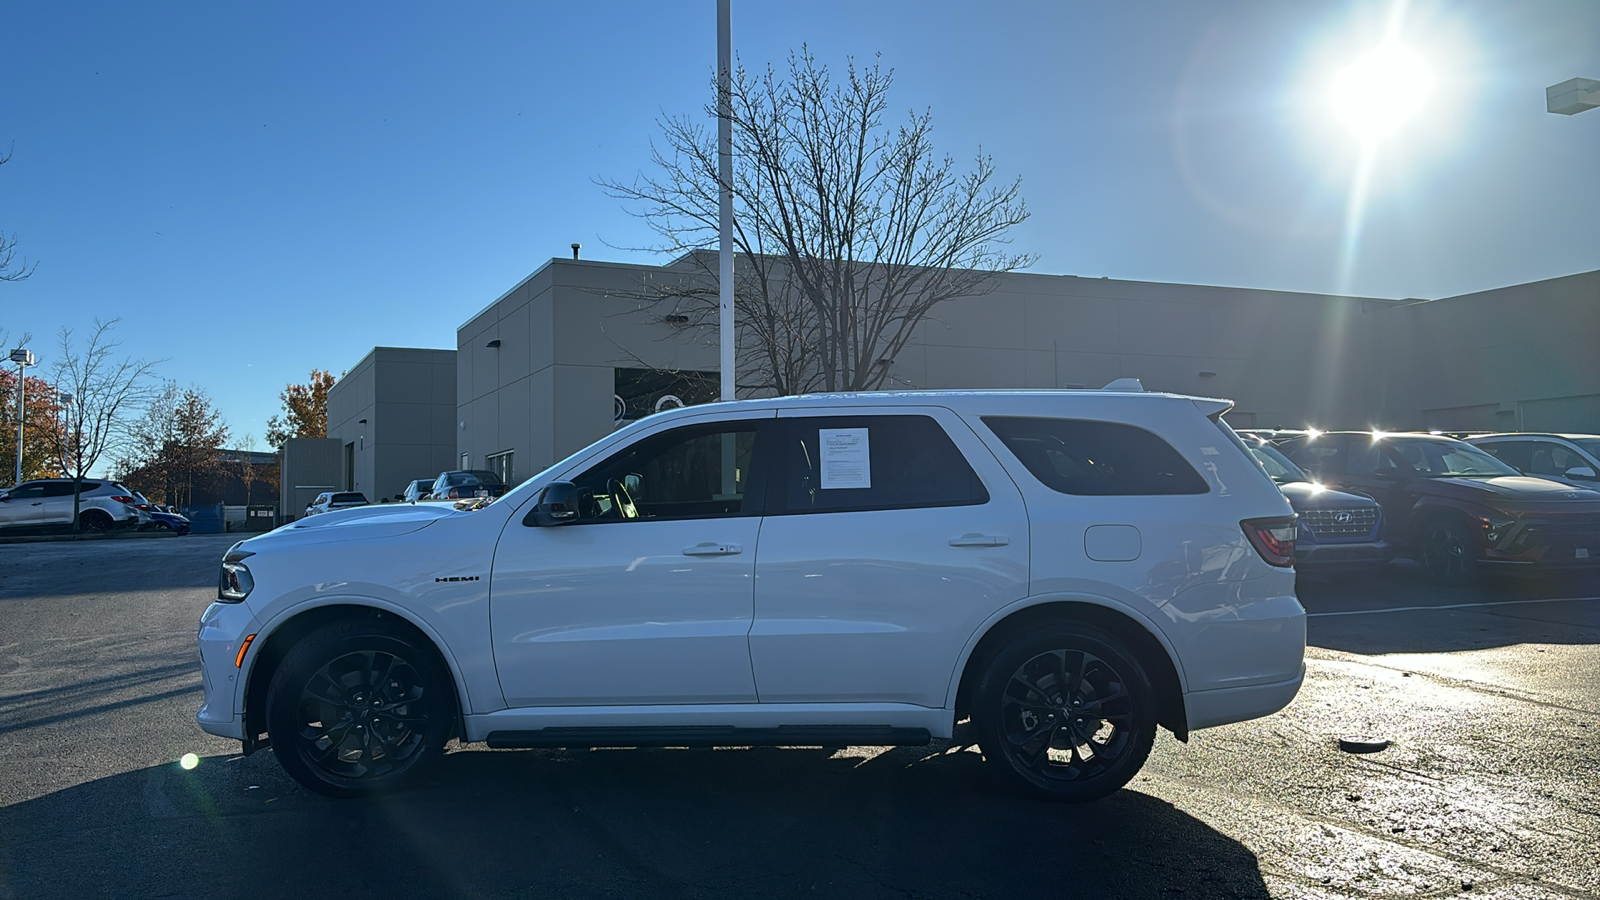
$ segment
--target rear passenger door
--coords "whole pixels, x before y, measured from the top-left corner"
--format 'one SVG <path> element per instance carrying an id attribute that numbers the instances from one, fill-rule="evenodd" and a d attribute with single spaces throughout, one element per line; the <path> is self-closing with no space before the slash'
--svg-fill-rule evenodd
<path id="1" fill-rule="evenodd" d="M 40 509 L 40 521 L 46 525 L 69 525 L 73 522 L 74 486 L 72 482 L 47 482 L 43 487 L 43 503 Z M 84 482 L 81 489 L 85 493 L 100 485 L 94 482 Z"/>
<path id="2" fill-rule="evenodd" d="M 783 411 L 756 563 L 755 616 L 749 643 L 758 696 L 762 702 L 898 702 L 937 708 L 944 706 L 956 659 L 969 636 L 993 611 L 1028 594 L 1028 520 L 1020 492 L 987 448 L 958 416 L 942 408 L 912 407 L 863 410 L 805 409 Z"/>

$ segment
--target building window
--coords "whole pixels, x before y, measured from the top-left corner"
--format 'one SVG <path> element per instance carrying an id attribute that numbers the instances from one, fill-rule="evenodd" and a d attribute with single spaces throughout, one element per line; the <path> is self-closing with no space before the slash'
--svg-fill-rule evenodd
<path id="1" fill-rule="evenodd" d="M 487 469 L 499 476 L 502 482 L 510 487 L 516 484 L 513 479 L 514 471 L 514 451 L 510 450 L 486 456 Z"/>
<path id="2" fill-rule="evenodd" d="M 465 452 L 460 454 L 460 461 L 459 470 L 468 470 L 470 466 L 470 454 Z"/>

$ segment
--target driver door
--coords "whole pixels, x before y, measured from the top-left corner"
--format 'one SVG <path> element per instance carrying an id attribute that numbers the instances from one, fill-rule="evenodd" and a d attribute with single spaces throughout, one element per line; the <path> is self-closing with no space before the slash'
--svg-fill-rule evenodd
<path id="1" fill-rule="evenodd" d="M 564 476 L 583 492 L 579 518 L 570 524 L 540 527 L 518 517 L 508 524 L 497 547 L 491 578 L 492 635 L 496 664 L 505 697 L 511 707 L 740 703 L 757 701 L 748 640 L 754 609 L 754 567 L 764 491 L 763 456 L 775 411 L 753 411 L 686 423 L 681 419 L 645 434 L 591 466 Z"/>
<path id="2" fill-rule="evenodd" d="M 28 527 L 37 526 L 43 523 L 42 503 L 43 484 L 25 484 L 17 488 L 12 489 L 0 503 L 0 528 Z"/>

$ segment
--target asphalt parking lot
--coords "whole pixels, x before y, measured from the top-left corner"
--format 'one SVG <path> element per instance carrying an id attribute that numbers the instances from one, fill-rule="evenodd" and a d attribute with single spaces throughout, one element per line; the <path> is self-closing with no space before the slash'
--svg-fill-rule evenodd
<path id="1" fill-rule="evenodd" d="M 0 898 L 261 896 L 412 897 L 1391 897 L 1600 898 L 1600 585 L 1591 580 L 1500 580 L 1462 591 L 1435 588 L 1405 562 L 1359 579 L 1302 580 L 1301 598 L 1311 615 L 1307 684 L 1291 707 L 1267 719 L 1197 733 L 1186 747 L 1163 733 L 1145 771 L 1118 795 L 1076 808 L 1016 798 L 990 780 L 977 753 L 958 748 L 543 751 L 457 750 L 418 788 L 372 801 L 330 801 L 298 788 L 267 753 L 239 757 L 237 744 L 202 734 L 191 720 L 201 698 L 193 638 L 197 616 L 214 595 L 216 564 L 233 535 L 133 541 L 0 545 Z M 1336 747 L 1343 734 L 1378 735 L 1394 743 L 1380 754 L 1349 755 Z M 186 752 L 201 757 L 191 772 L 175 762 Z"/>

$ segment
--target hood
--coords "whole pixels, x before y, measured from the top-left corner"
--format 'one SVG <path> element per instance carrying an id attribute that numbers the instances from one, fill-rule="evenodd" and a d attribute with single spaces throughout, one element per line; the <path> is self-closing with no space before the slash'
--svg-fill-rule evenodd
<path id="1" fill-rule="evenodd" d="M 1332 508 L 1348 508 L 1375 507 L 1379 505 L 1374 499 L 1365 495 L 1331 488 L 1313 482 L 1291 482 L 1278 485 L 1279 490 L 1288 498 L 1294 510 Z"/>
<path id="2" fill-rule="evenodd" d="M 1479 492 L 1486 492 L 1509 498 L 1530 501 L 1549 501 L 1554 502 L 1579 500 L 1588 501 L 1600 501 L 1600 491 L 1577 487 L 1546 479 L 1528 476 L 1499 476 L 1490 478 L 1451 477 L 1426 479 L 1426 482 L 1441 486 L 1447 485 Z"/>
<path id="3" fill-rule="evenodd" d="M 445 518 L 471 514 L 458 512 L 449 506 L 431 505 L 383 504 L 332 510 L 287 524 L 247 542 L 291 540 L 326 542 L 388 538 L 415 532 Z"/>

